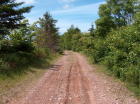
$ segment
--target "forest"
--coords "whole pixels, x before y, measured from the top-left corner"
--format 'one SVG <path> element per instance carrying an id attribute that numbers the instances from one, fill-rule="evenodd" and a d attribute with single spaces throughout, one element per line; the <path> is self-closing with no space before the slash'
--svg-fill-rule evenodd
<path id="1" fill-rule="evenodd" d="M 63 35 L 60 35 L 59 30 L 56 26 L 57 21 L 47 12 L 37 21 L 32 24 L 29 24 L 29 21 L 24 17 L 24 13 L 28 13 L 32 10 L 33 6 L 23 7 L 24 2 L 18 3 L 12 0 L 0 0 L 0 77 L 6 76 L 7 77 L 11 76 L 11 75 L 25 72 L 28 67 L 33 66 L 38 66 L 50 61 L 55 54 L 62 54 L 64 50 L 69 50 L 82 53 L 86 55 L 91 59 L 93 64 L 100 64 L 106 66 L 108 71 L 113 75 L 125 82 L 129 83 L 140 89 L 140 4 L 139 0 L 106 0 L 105 4 L 100 5 L 98 15 L 99 13 L 99 18 L 96 20 L 95 25 L 96 26 L 92 25 L 88 32 L 84 33 L 77 27 L 72 25 Z"/>

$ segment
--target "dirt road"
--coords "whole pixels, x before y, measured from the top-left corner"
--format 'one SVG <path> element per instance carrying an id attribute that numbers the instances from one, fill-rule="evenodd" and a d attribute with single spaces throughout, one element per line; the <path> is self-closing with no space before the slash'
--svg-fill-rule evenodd
<path id="1" fill-rule="evenodd" d="M 77 53 L 71 52 L 66 52 L 64 56 L 56 62 L 56 64 L 52 66 L 51 67 L 40 80 L 35 86 L 35 87 L 30 90 L 27 95 L 21 98 L 15 99 L 9 102 L 9 104 L 138 104 L 138 101 L 130 95 L 130 93 L 117 82 L 113 82 L 112 84 L 112 79 L 109 78 L 103 75 L 98 75 L 97 73 L 93 73 L 95 69 L 91 67 L 83 56 Z"/>

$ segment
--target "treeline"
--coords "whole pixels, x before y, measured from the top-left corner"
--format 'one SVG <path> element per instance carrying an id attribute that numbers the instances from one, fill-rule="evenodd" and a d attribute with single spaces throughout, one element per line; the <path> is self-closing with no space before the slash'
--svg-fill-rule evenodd
<path id="1" fill-rule="evenodd" d="M 36 65 L 37 66 L 47 62 L 52 58 L 52 55 L 60 51 L 59 42 L 58 27 L 57 29 L 55 25 L 57 21 L 53 19 L 51 15 L 49 13 L 45 13 L 44 16 L 34 23 L 35 24 L 30 25 L 28 21 L 24 16 L 23 14 L 26 13 L 30 12 L 30 10 L 34 7 L 32 6 L 25 7 L 23 6 L 24 2 L 18 3 L 17 3 L 13 0 L 0 0 L 0 75 L 9 75 L 12 73 L 18 73 L 24 71 L 28 67 L 32 65 Z"/>
<path id="2" fill-rule="evenodd" d="M 107 70 L 108 70 L 117 77 L 124 81 L 128 82 L 139 88 L 140 88 L 140 2 L 137 0 L 107 0 L 105 4 L 100 5 L 99 10 L 99 19 L 95 21 L 96 27 L 94 30 L 93 25 L 89 30 L 91 31 L 88 33 L 81 33 L 79 29 L 72 26 L 61 38 L 62 43 L 61 47 L 64 49 L 77 51 L 81 51 L 83 52 L 91 58 L 94 63 L 99 63 L 104 65 L 107 66 Z"/>

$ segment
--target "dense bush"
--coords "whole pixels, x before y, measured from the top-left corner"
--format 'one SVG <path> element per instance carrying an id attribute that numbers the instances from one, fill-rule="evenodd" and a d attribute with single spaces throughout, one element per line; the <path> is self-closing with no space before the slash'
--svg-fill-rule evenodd
<path id="1" fill-rule="evenodd" d="M 25 52 L 31 52 L 35 49 L 34 48 L 33 44 L 28 41 L 22 41 L 20 40 L 15 42 L 15 41 L 8 40 L 4 39 L 6 40 L 1 40 L 0 45 L 0 54 L 7 53 L 12 53 L 20 51 Z"/>
<path id="2" fill-rule="evenodd" d="M 37 22 L 36 22 L 32 25 L 29 24 L 27 20 L 20 21 L 20 24 L 24 24 L 25 25 L 17 29 L 12 30 L 14 31 L 8 31 L 11 33 L 7 35 L 9 36 L 0 39 L 0 75 L 9 75 L 12 73 L 17 73 L 21 72 L 21 74 L 24 70 L 28 70 L 30 66 L 37 67 L 43 66 L 47 66 L 52 58 L 54 53 L 55 55 L 57 52 L 61 52 L 62 54 L 62 51 L 59 46 L 59 37 L 57 28 L 55 26 L 56 21 L 52 21 L 53 20 L 53 18 L 47 13 L 44 15 L 50 17 L 41 19 Z M 50 27 L 51 32 L 46 29 L 44 30 L 48 24 L 51 25 L 51 29 Z M 51 20 L 52 22 L 47 22 Z"/>
<path id="3" fill-rule="evenodd" d="M 69 49 L 75 51 L 81 51 L 91 58 L 94 63 L 98 63 L 106 65 L 108 70 L 117 77 L 134 85 L 140 88 L 140 7 L 139 9 L 140 2 L 137 0 L 107 0 L 107 4 L 102 4 L 99 9 L 99 19 L 95 22 L 96 26 L 96 30 L 92 27 L 90 30 L 90 34 L 84 33 L 80 33 L 72 32 L 77 29 L 75 28 L 70 28 L 62 37 L 64 49 Z"/>
<path id="4" fill-rule="evenodd" d="M 117 30 L 112 31 L 108 36 L 106 39 L 105 43 L 107 47 L 108 52 L 103 59 L 102 62 L 107 65 L 110 70 L 118 77 L 124 80 L 126 80 L 135 84 L 138 86 L 139 86 L 140 82 L 140 62 L 140 35 L 138 30 L 134 27 L 136 26 L 129 26 L 127 27 L 123 27 Z"/>
<path id="5" fill-rule="evenodd" d="M 96 36 L 96 33 L 93 37 L 89 34 L 84 33 L 76 34 L 65 34 L 62 39 L 65 40 L 67 40 L 67 38 L 71 37 L 71 41 L 69 38 L 69 41 L 65 41 L 64 45 L 66 45 L 65 49 L 69 49 L 69 45 L 71 47 L 70 49 L 74 51 L 78 51 L 78 52 L 82 51 L 83 52 L 92 59 L 92 62 L 97 63 L 103 64 L 107 66 L 109 71 L 117 77 L 123 80 L 135 85 L 135 86 L 140 87 L 140 30 L 139 30 L 137 25 L 134 24 L 130 26 L 126 26 L 113 30 L 109 33 L 107 35 L 105 38 L 99 37 L 101 36 Z"/>

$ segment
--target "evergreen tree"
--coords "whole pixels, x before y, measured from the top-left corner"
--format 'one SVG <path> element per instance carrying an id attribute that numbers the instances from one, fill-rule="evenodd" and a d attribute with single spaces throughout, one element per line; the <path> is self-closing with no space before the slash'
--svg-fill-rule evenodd
<path id="1" fill-rule="evenodd" d="M 89 31 L 92 36 L 94 36 L 94 29 L 95 31 L 94 26 L 92 23 L 90 30 L 89 28 Z"/>
<path id="2" fill-rule="evenodd" d="M 53 52 L 57 50 L 58 48 L 59 37 L 58 32 L 58 28 L 56 28 L 56 23 L 57 21 L 53 19 L 51 15 L 47 12 L 48 13 L 45 13 L 43 18 L 40 18 L 38 24 L 39 22 L 40 28 L 39 30 L 41 33 L 42 34 L 37 37 L 37 41 L 40 46 L 41 47 L 45 48 L 46 47 L 50 49 L 52 50 L 50 51 L 54 51 Z"/>
<path id="3" fill-rule="evenodd" d="M 30 11 L 32 7 L 32 6 L 18 8 L 24 4 L 24 2 L 18 3 L 15 2 L 15 0 L 0 0 L 0 37 L 3 38 L 9 31 L 10 30 L 16 29 L 22 26 L 24 26 L 24 24 L 20 24 L 20 22 L 23 18 L 24 19 L 23 13 L 25 13 L 30 12 Z"/>

